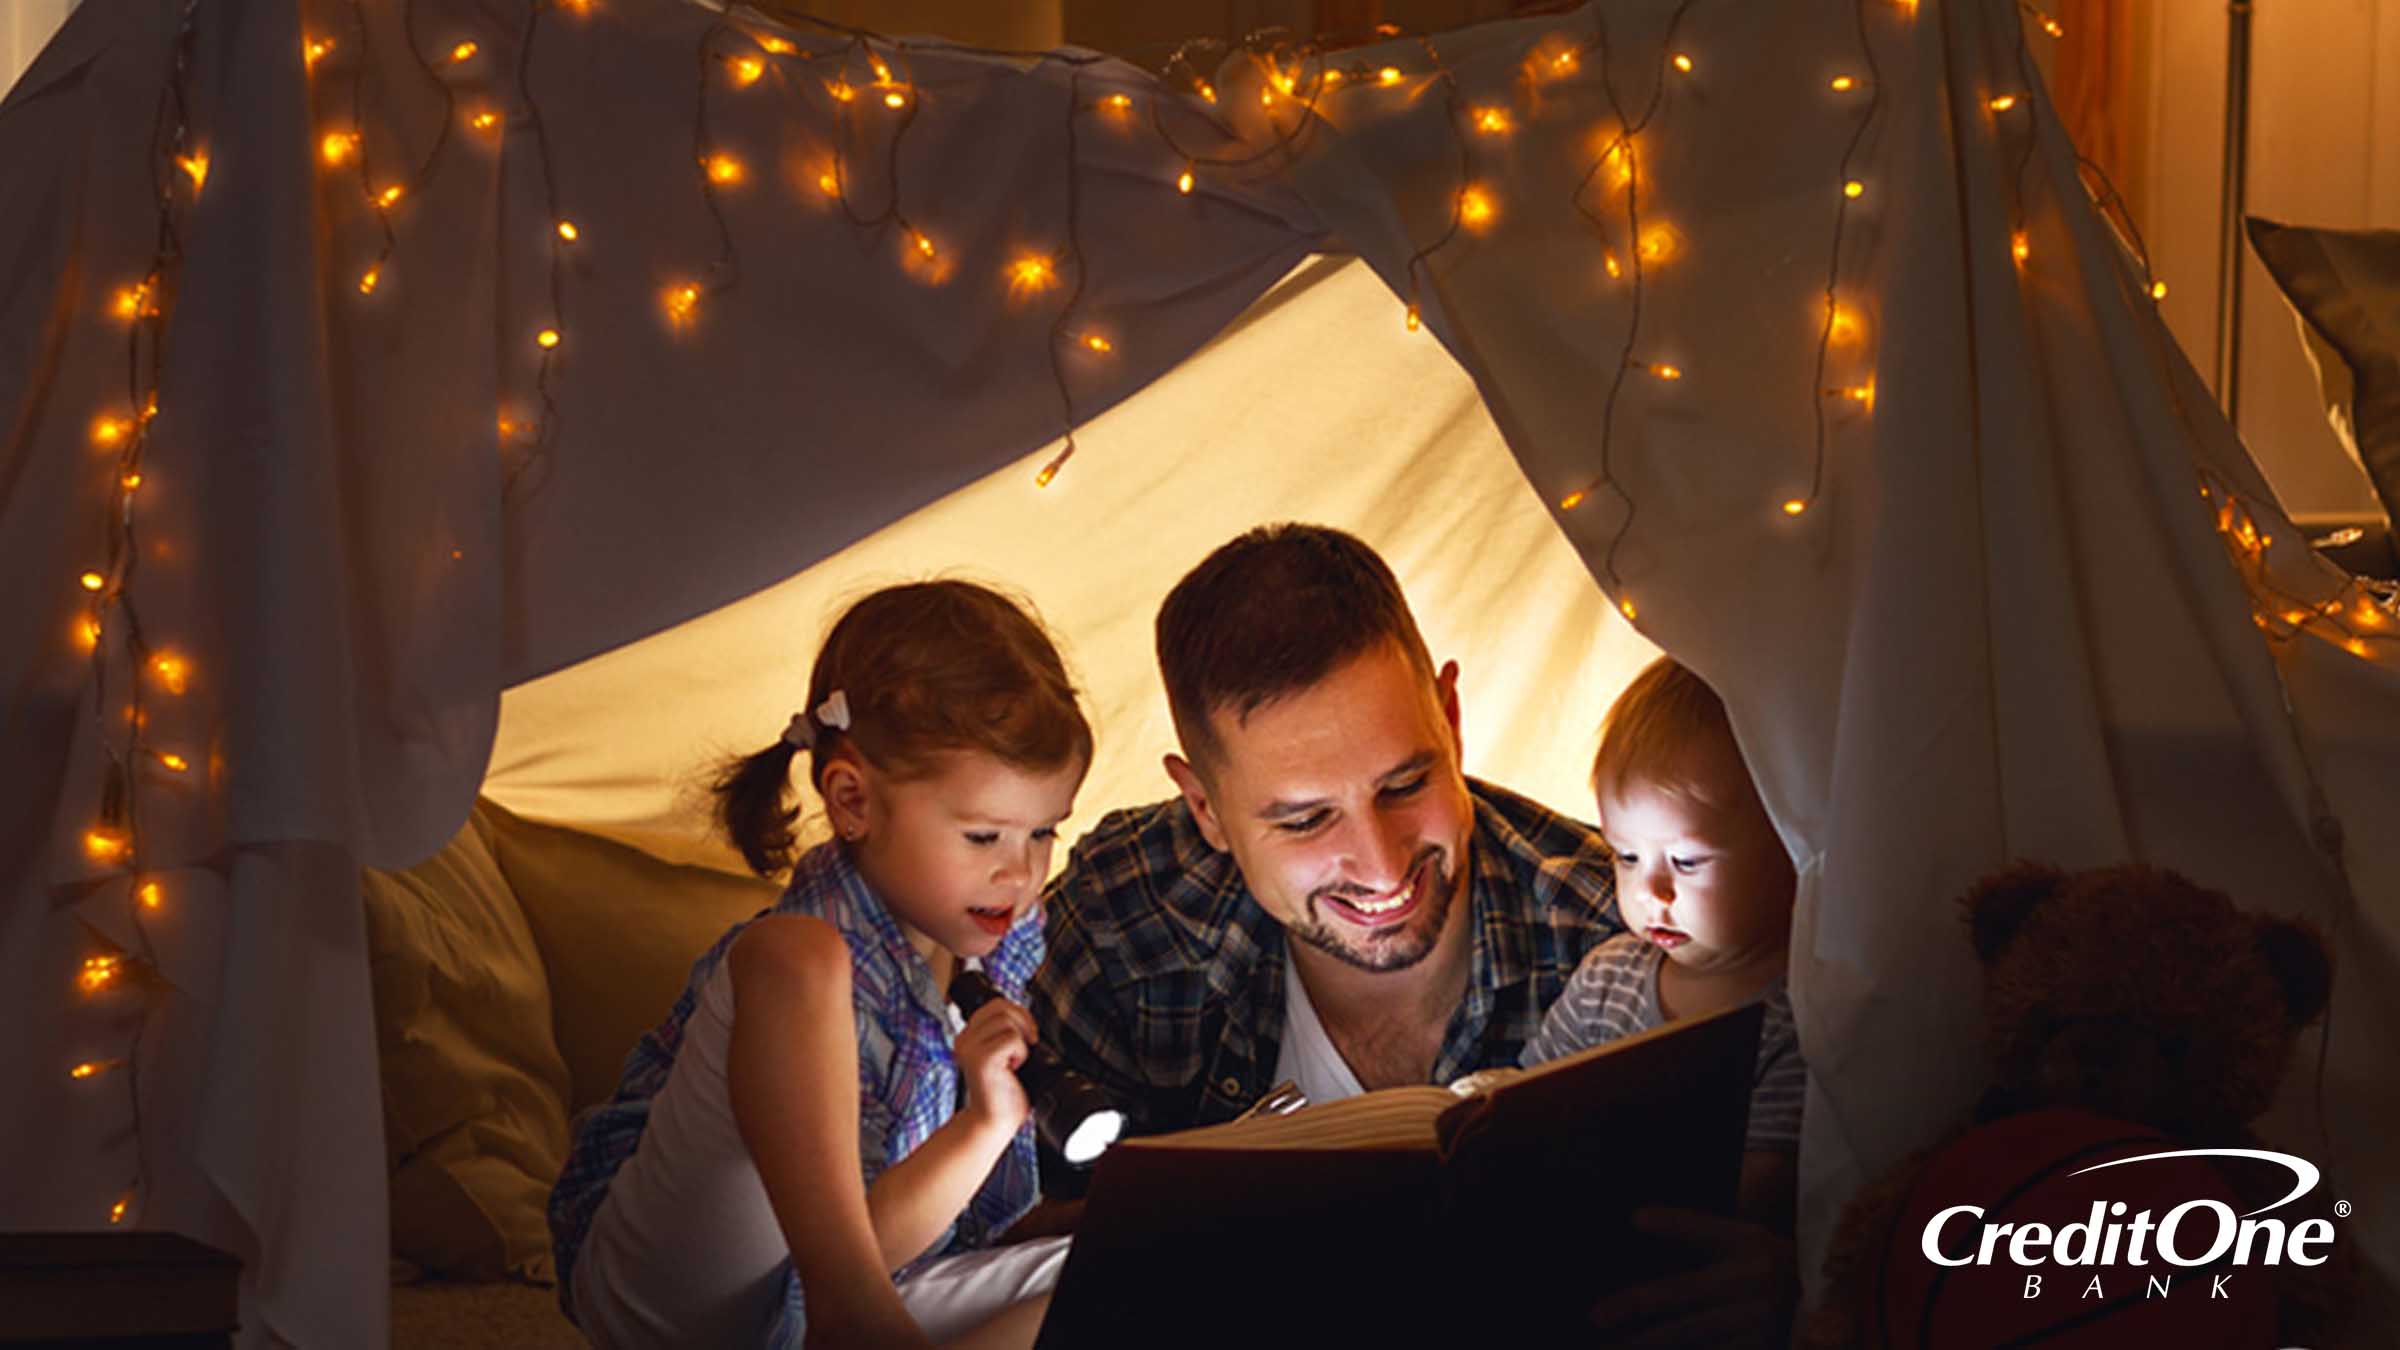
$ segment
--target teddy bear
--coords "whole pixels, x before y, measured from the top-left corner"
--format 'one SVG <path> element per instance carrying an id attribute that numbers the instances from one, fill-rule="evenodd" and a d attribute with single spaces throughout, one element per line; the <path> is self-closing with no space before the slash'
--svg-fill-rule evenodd
<path id="1" fill-rule="evenodd" d="M 2305 1030 L 2327 1007 L 2333 969 L 2323 940 L 2306 922 L 2254 915 L 2172 871 L 2134 864 L 2076 872 L 2025 862 L 1981 881 L 1961 902 L 1982 972 L 1984 1040 L 1994 1077 L 1971 1122 L 1852 1197 L 1827 1252 L 1825 1294 L 1802 1337 L 1808 1347 L 2057 1345 L 2328 1346 L 2339 1331 L 2355 1262 L 2323 1187 L 2293 1200 L 2295 1169 L 2222 1150 L 2265 1150 L 2249 1127 L 2272 1103 Z M 2236 1238 L 2222 1254 L 2213 1250 L 2219 1226 Z M 2244 1238 L 2237 1222 L 2256 1212 L 2262 1221 Z"/>

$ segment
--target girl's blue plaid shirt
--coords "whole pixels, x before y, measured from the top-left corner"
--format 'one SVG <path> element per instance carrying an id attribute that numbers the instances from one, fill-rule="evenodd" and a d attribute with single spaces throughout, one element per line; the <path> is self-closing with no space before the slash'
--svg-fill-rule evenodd
<path id="1" fill-rule="evenodd" d="M 957 1108 L 960 1088 L 944 991 L 935 988 L 931 972 L 837 841 L 804 853 L 778 903 L 729 931 L 695 962 L 685 991 L 666 1018 L 635 1045 L 612 1099 L 578 1117 L 569 1153 L 549 1205 L 561 1305 L 571 1312 L 574 1260 L 619 1167 L 634 1154 L 646 1125 L 652 1098 L 664 1087 L 700 992 L 748 924 L 770 914 L 805 913 L 828 921 L 843 935 L 851 951 L 859 1053 L 863 1181 L 866 1185 L 925 1141 Z M 1032 1205 L 1038 1188 L 1032 1125 L 1028 1120 L 948 1233 L 895 1275 L 896 1280 L 937 1257 L 986 1246 Z M 1030 976 L 1043 957 L 1039 912 L 1028 912 L 982 964 L 1006 996 L 1022 1003 Z M 799 1285 L 787 1267 L 785 1310 L 768 1342 L 797 1344 L 802 1323 Z"/>

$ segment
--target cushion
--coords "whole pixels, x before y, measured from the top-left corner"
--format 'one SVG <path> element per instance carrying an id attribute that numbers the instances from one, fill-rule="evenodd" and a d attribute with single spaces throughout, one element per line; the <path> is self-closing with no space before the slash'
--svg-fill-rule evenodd
<path id="1" fill-rule="evenodd" d="M 2367 474 L 2388 520 L 2400 525 L 2400 231 L 2348 231 L 2287 226 L 2252 216 L 2247 223 L 2252 245 L 2294 309 L 2336 433 Z"/>
<path id="2" fill-rule="evenodd" d="M 533 936 L 499 867 L 481 807 L 451 843 L 425 862 L 401 872 L 366 871 L 362 879 L 390 1164 L 393 1254 L 431 1271 L 484 1280 L 511 1274 L 547 1280 L 551 1275 L 546 1196 L 564 1158 L 568 1073 L 553 1038 L 550 989 Z"/>
<path id="3" fill-rule="evenodd" d="M 707 868 L 663 862 L 633 847 L 564 827 L 523 820 L 486 801 L 478 808 L 492 819 L 498 861 L 520 903 L 547 970 L 558 1045 L 571 1081 L 567 1099 L 570 1114 L 611 1096 L 633 1044 L 667 1014 L 685 987 L 692 963 L 733 925 L 774 903 L 781 889 L 773 883 Z"/>

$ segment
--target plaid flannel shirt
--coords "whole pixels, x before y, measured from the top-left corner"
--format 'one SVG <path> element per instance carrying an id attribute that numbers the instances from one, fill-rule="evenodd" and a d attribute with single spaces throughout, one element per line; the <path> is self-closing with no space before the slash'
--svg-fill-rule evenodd
<path id="1" fill-rule="evenodd" d="M 665 1085 L 701 991 L 748 924 L 771 914 L 799 913 L 822 917 L 841 933 L 850 949 L 859 1044 L 860 1142 L 865 1185 L 923 1143 L 956 1109 L 960 1089 L 945 991 L 935 989 L 931 972 L 837 842 L 827 842 L 801 856 L 785 894 L 774 905 L 731 929 L 694 963 L 685 991 L 664 1020 L 635 1044 L 612 1099 L 581 1114 L 549 1207 L 560 1302 L 572 1319 L 571 1283 L 575 1259 L 618 1169 L 637 1152 L 654 1097 Z M 1038 1192 L 1032 1121 L 1027 1121 L 958 1219 L 927 1251 L 894 1274 L 897 1281 L 935 1258 L 987 1245 L 1030 1207 Z M 981 965 L 1005 995 L 1020 1003 L 1043 952 L 1041 924 L 1028 913 Z M 803 1326 L 800 1286 L 787 1265 L 784 1309 L 767 1336 L 767 1345 L 797 1349 Z"/>
<path id="2" fill-rule="evenodd" d="M 1207 845 L 1184 802 L 1177 800 L 1111 813 L 1084 837 L 1045 894 L 1049 956 L 1034 978 L 1031 1007 L 1049 1044 L 1124 1104 L 1145 1132 L 1230 1120 L 1271 1088 L 1284 1026 L 1284 929 L 1252 897 L 1231 855 Z M 1468 883 L 1474 946 L 1467 990 L 1449 1025 L 1432 1076 L 1436 1083 L 1482 1068 L 1512 1066 L 1585 953 L 1619 930 L 1611 856 L 1597 831 L 1505 790 L 1469 779 L 1474 808 Z"/>

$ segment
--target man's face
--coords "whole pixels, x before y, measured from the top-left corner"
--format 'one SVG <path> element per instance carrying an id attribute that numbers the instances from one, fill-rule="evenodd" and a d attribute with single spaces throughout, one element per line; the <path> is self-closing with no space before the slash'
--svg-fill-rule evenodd
<path id="1" fill-rule="evenodd" d="M 1376 646 L 1338 667 L 1316 684 L 1268 703 L 1240 722 L 1225 708 L 1210 713 L 1219 746 L 1204 777 L 1178 756 L 1167 763 L 1210 843 L 1232 853 L 1253 896 L 1295 939 L 1360 969 L 1391 972 L 1415 965 L 1433 949 L 1462 887 L 1473 813 L 1460 763 L 1454 664 L 1429 683 L 1394 641 Z"/>

